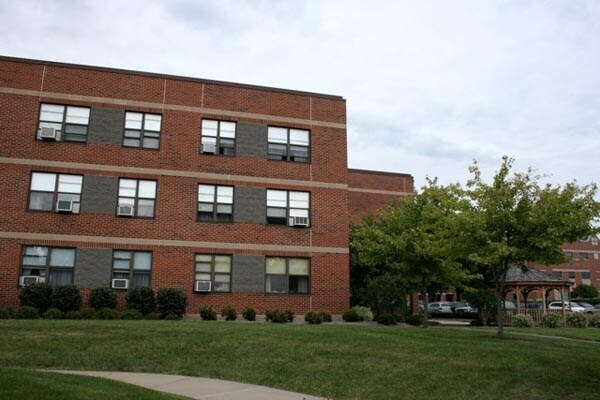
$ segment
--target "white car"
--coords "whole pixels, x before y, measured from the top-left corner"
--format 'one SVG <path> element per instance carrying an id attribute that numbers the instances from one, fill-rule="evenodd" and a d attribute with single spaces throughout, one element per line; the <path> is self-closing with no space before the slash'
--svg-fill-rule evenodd
<path id="1" fill-rule="evenodd" d="M 585 311 L 584 307 L 583 307 L 578 304 L 574 302 L 565 302 L 564 305 L 565 309 L 574 312 L 578 313 L 582 313 Z M 562 310 L 563 306 L 563 302 L 560 301 L 557 301 L 549 303 L 548 308 L 550 310 Z"/>
<path id="2" fill-rule="evenodd" d="M 429 312 L 446 312 L 451 313 L 453 304 L 449 302 L 431 302 L 433 303 L 429 303 L 428 308 Z"/>

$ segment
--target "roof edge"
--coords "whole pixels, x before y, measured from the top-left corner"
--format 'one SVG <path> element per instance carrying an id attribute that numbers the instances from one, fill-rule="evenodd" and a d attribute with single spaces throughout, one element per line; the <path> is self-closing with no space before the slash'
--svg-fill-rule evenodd
<path id="1" fill-rule="evenodd" d="M 346 101 L 341 95 L 335 95 L 312 92 L 296 90 L 257 85 L 240 83 L 199 78 L 189 77 L 179 75 L 175 75 L 134 70 L 118 68 L 61 62 L 8 56 L 0 55 L 0 61 L 8 61 L 13 62 L 46 65 L 61 67 L 101 71 L 106 72 L 128 74 L 149 77 L 178 80 L 219 85 L 245 88 L 250 89 L 260 90 L 307 96 L 319 97 L 333 100 Z"/>
<path id="2" fill-rule="evenodd" d="M 360 169 L 352 168 L 348 168 L 348 172 L 364 173 L 368 174 L 381 175 L 393 176 L 414 178 L 411 174 L 405 173 L 401 173 L 382 171 L 372 170 Z"/>

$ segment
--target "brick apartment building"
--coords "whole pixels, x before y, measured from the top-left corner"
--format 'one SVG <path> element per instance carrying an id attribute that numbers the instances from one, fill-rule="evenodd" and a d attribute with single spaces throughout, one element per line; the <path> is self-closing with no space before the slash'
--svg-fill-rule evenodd
<path id="1" fill-rule="evenodd" d="M 156 74 L 5 57 L 0 57 L 0 132 L 4 141 L 0 151 L 0 190 L 5 197 L 0 215 L 0 305 L 17 306 L 20 285 L 38 281 L 79 286 L 85 296 L 95 287 L 113 287 L 123 297 L 129 288 L 138 285 L 181 288 L 188 294 L 188 313 L 196 313 L 201 305 L 253 307 L 260 312 L 273 308 L 290 308 L 301 314 L 311 309 L 340 314 L 349 307 L 349 270 L 348 237 L 350 220 L 413 192 L 413 178 L 409 175 L 347 169 L 346 114 L 345 99 L 336 96 Z"/>

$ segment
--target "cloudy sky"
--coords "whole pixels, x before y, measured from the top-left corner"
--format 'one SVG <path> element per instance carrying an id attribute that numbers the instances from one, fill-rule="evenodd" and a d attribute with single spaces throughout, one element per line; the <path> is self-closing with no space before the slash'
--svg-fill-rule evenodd
<path id="1" fill-rule="evenodd" d="M 11 56 L 130 69 L 342 95 L 347 100 L 349 167 L 411 173 L 420 187 L 426 176 L 439 177 L 442 183 L 465 182 L 472 159 L 477 159 L 487 177 L 497 169 L 502 155 L 515 156 L 517 169 L 535 168 L 555 184 L 575 180 L 583 184 L 599 181 L 600 129 L 600 0 L 569 0 L 378 1 L 290 0 L 259 1 L 145 0 L 114 1 L 0 0 L 0 54 Z"/>

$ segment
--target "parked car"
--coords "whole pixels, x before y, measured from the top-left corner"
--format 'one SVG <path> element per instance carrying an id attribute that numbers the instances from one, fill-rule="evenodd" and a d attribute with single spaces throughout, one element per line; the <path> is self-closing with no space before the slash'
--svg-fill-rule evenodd
<path id="1" fill-rule="evenodd" d="M 452 305 L 452 311 L 455 312 L 460 313 L 473 312 L 473 309 L 468 302 L 453 302 Z"/>
<path id="2" fill-rule="evenodd" d="M 581 313 L 585 311 L 584 307 L 583 307 L 578 304 L 574 302 L 565 302 L 564 305 L 565 309 L 574 312 Z M 550 310 L 562 310 L 563 306 L 563 302 L 559 301 L 556 301 L 549 303 L 548 308 Z"/>
<path id="3" fill-rule="evenodd" d="M 540 310 L 544 307 L 542 307 L 542 303 L 534 302 L 536 303 L 527 303 L 526 308 L 530 310 Z M 523 308 L 525 308 L 525 305 L 523 305 Z"/>
<path id="4" fill-rule="evenodd" d="M 428 305 L 429 312 L 448 312 L 448 313 L 452 312 L 452 303 L 448 302 L 433 302 Z"/>
<path id="5" fill-rule="evenodd" d="M 505 300 L 504 303 L 504 309 L 507 310 L 513 310 L 517 309 L 516 305 L 511 301 L 507 300 Z"/>
<path id="6" fill-rule="evenodd" d="M 584 312 L 587 313 L 600 313 L 600 307 L 598 308 L 597 308 L 589 303 L 583 302 L 578 302 L 578 304 L 584 308 Z"/>

